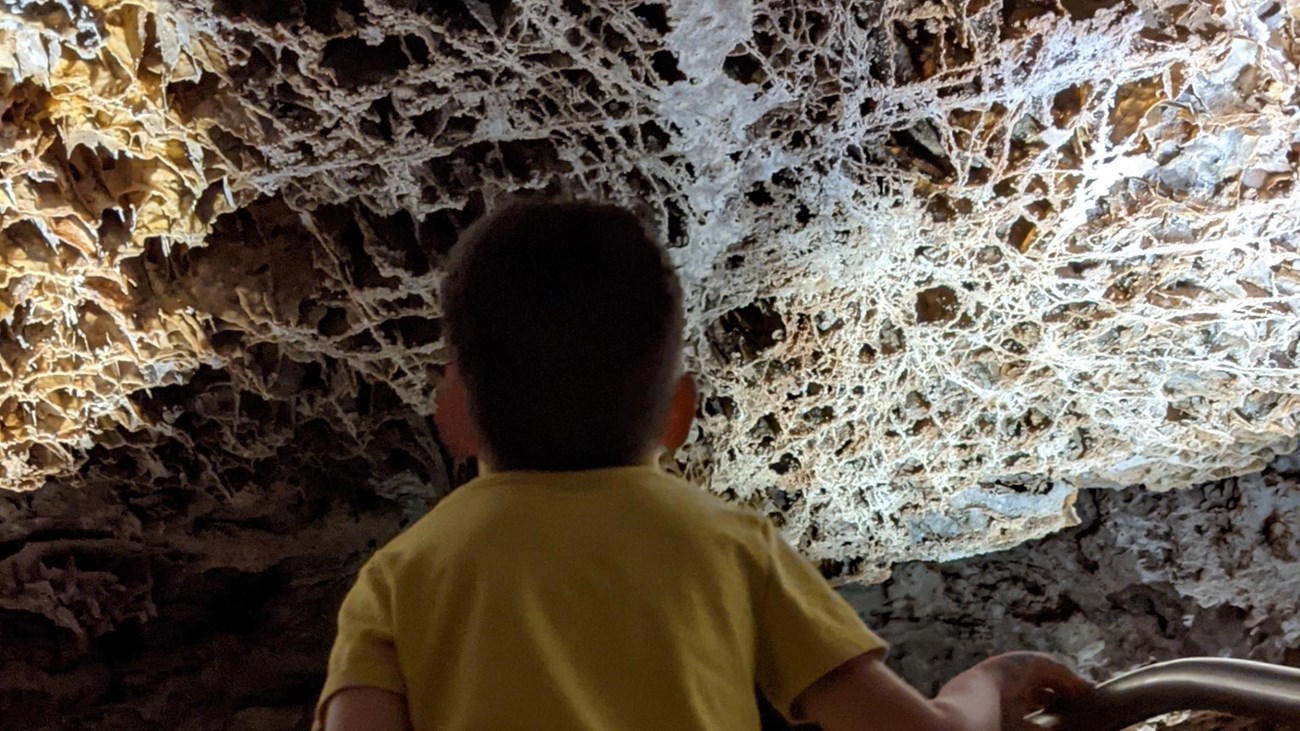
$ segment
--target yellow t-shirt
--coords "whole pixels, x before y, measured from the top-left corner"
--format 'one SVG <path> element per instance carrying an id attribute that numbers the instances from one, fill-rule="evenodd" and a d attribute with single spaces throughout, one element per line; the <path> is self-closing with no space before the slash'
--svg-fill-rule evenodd
<path id="1" fill-rule="evenodd" d="M 766 519 L 735 507 L 687 483 L 649 466 L 569 473 L 503 472 L 480 477 L 452 493 L 417 523 L 372 556 L 343 603 L 321 703 L 346 686 L 374 686 L 405 695 L 414 730 L 592 729 L 613 730 L 758 729 L 756 688 L 787 715 L 795 696 L 846 660 L 884 646 L 808 562 L 801 558 Z"/>

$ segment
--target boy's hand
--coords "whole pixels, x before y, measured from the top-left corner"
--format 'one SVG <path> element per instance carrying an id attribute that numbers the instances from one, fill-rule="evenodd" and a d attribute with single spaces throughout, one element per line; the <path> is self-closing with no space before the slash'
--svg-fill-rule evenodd
<path id="1" fill-rule="evenodd" d="M 1059 723 L 1049 715 L 1030 719 L 1035 714 L 1045 713 L 1050 714 L 1062 708 L 1077 704 L 1091 694 L 1093 686 L 1052 656 L 1039 653 L 1017 652 L 992 657 L 968 672 L 989 673 L 999 690 L 1002 731 L 1039 731 L 1058 727 Z M 960 676 L 949 685 L 958 685 Z"/>

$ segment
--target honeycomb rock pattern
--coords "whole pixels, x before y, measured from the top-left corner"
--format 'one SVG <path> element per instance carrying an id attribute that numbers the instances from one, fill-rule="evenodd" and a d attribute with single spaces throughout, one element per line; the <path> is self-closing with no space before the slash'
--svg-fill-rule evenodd
<path id="1" fill-rule="evenodd" d="M 332 0 L 84 3 L 8 3 L 0 13 L 2 328 L 4 488 L 22 490 L 111 468 L 144 485 L 184 479 L 185 489 L 250 501 L 270 489 L 262 475 L 278 452 L 353 460 L 358 488 L 395 499 L 442 490 L 436 444 L 397 446 L 397 434 L 427 439 L 431 389 L 446 358 L 435 291 L 441 259 L 463 226 L 518 192 L 595 196 L 635 205 L 669 243 L 688 290 L 688 368 L 699 373 L 704 397 L 696 436 L 676 457 L 685 473 L 717 492 L 770 513 L 799 546 L 841 578 L 882 579 L 894 561 L 947 559 L 1013 545 L 1073 523 L 1076 491 L 1091 486 L 1169 489 L 1254 471 L 1296 445 L 1300 277 L 1297 261 L 1296 15 L 1292 5 L 1148 0 L 977 0 L 771 3 Z M 155 442 L 186 446 L 167 459 L 153 455 Z"/>
<path id="2" fill-rule="evenodd" d="M 1300 552 L 1300 454 L 1280 458 L 1264 472 L 1161 495 L 1137 489 L 1086 491 L 1080 499 L 1081 526 L 995 554 L 942 564 L 915 562 L 899 565 L 890 580 L 880 585 L 847 587 L 842 591 L 895 645 L 890 658 L 900 672 L 926 689 L 990 654 L 1022 648 L 1062 653 L 1076 662 L 1080 670 L 1098 680 L 1140 665 L 1191 656 L 1227 656 L 1300 666 L 1300 573 L 1293 569 Z"/>
<path id="3" fill-rule="evenodd" d="M 1277 458 L 1264 472 L 1159 495 L 1138 488 L 1085 491 L 1079 500 L 1080 526 L 1002 552 L 946 563 L 912 562 L 898 566 L 890 580 L 876 587 L 848 586 L 841 591 L 875 627 L 893 642 L 890 664 L 923 690 L 934 690 L 949 677 L 992 653 L 1027 649 L 1058 653 L 1070 659 L 1082 673 L 1098 681 L 1150 663 L 1194 656 L 1231 657 L 1300 666 L 1300 573 L 1294 569 L 1300 553 L 1300 453 Z M 1278 724 L 1236 722 L 1214 716 L 1177 725 L 1172 718 L 1142 728 L 1276 729 Z"/>
<path id="4" fill-rule="evenodd" d="M 227 167 L 166 103 L 167 88 L 200 74 L 199 64 L 173 27 L 138 5 L 125 4 L 97 13 L 75 4 L 35 3 L 28 10 L 0 11 L 0 287 L 0 489 L 35 489 L 47 478 L 74 470 L 98 434 L 115 425 L 148 429 L 131 397 L 142 390 L 184 382 L 200 365 L 211 363 L 203 315 L 152 299 L 138 291 L 141 259 L 148 249 L 202 245 L 212 218 L 228 205 Z"/>

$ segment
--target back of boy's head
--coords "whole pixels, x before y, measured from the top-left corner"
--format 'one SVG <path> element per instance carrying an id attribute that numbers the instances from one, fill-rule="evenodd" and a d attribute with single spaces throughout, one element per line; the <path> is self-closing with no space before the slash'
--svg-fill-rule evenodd
<path id="1" fill-rule="evenodd" d="M 658 438 L 671 403 L 678 374 L 683 322 L 680 285 L 665 251 L 650 237 L 634 215 L 614 206 L 584 202 L 515 203 L 473 226 L 453 251 L 442 295 L 449 336 L 470 401 L 471 416 L 498 470 L 581 470 L 634 464 L 645 456 Z"/>

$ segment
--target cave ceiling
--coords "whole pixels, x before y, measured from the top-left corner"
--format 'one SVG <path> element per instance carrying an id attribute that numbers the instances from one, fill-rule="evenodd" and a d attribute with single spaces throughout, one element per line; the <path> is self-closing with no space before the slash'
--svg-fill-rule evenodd
<path id="1" fill-rule="evenodd" d="M 881 579 L 895 561 L 948 559 L 1013 545 L 1072 524 L 1075 493 L 1085 487 L 1179 488 L 1258 470 L 1300 435 L 1300 216 L 1299 5 L 1289 2 L 1122 0 L 749 1 L 351 0 L 3 1 L 0 19 L 0 490 L 29 492 L 51 482 L 130 492 L 163 515 L 178 493 L 247 512 L 325 490 L 428 503 L 448 487 L 448 463 L 432 435 L 430 394 L 448 357 L 436 291 L 443 258 L 462 228 L 512 195 L 529 192 L 602 198 L 634 206 L 669 244 L 686 289 L 689 366 L 703 393 L 697 431 L 677 458 L 685 472 L 719 494 L 770 513 L 801 548 L 845 577 Z"/>

